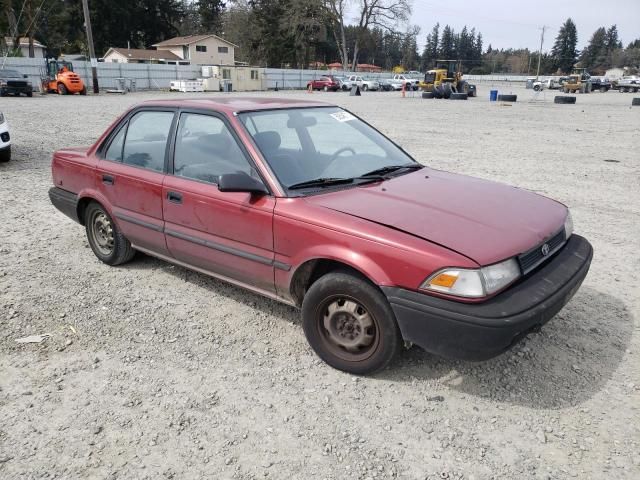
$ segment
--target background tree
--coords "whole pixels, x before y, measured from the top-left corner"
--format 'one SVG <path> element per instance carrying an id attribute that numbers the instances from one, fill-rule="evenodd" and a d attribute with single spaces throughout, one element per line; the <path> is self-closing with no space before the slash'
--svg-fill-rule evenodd
<path id="1" fill-rule="evenodd" d="M 205 33 L 222 34 L 222 19 L 225 8 L 225 2 L 222 0 L 197 0 L 196 7 L 200 22 L 200 33 Z"/>
<path id="2" fill-rule="evenodd" d="M 577 52 L 576 48 L 578 39 L 576 26 L 572 19 L 568 18 L 561 27 L 557 36 L 551 52 L 558 70 L 565 73 L 570 73 L 576 62 Z"/>

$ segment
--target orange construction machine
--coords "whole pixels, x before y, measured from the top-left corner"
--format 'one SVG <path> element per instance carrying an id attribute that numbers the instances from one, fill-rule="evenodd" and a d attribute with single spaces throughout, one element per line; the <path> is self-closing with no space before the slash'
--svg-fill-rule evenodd
<path id="1" fill-rule="evenodd" d="M 48 93 L 56 93 L 63 95 L 79 93 L 81 95 L 86 95 L 87 91 L 81 77 L 77 74 L 73 72 L 73 66 L 71 62 L 48 59 L 46 62 L 45 74 L 42 83 L 44 91 Z"/>

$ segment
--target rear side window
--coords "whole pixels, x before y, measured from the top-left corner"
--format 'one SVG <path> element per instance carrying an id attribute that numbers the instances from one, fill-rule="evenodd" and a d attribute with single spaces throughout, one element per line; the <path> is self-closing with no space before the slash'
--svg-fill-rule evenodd
<path id="1" fill-rule="evenodd" d="M 124 143 L 123 156 L 123 163 L 137 166 L 160 172 L 164 169 L 165 152 L 174 114 L 173 112 L 164 112 L 149 111 L 136 113 L 130 120 Z"/>
<path id="2" fill-rule="evenodd" d="M 105 154 L 105 159 L 113 161 L 122 161 L 122 153 L 126 128 L 125 124 L 118 132 L 113 139 L 110 144 Z"/>

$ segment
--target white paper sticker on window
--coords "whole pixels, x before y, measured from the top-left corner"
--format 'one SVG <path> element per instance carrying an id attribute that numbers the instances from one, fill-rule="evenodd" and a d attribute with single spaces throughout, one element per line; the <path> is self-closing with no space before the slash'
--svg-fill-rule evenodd
<path id="1" fill-rule="evenodd" d="M 356 119 L 355 118 L 355 116 L 345 111 L 339 111 L 341 112 L 336 112 L 331 114 L 331 116 L 340 122 L 344 122 L 352 120 Z"/>

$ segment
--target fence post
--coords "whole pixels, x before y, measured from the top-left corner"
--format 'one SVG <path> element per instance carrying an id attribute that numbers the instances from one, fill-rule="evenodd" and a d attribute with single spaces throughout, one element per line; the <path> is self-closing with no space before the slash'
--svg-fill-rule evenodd
<path id="1" fill-rule="evenodd" d="M 150 68 L 150 64 L 147 64 L 147 69 L 146 67 L 147 73 L 148 89 L 151 90 L 151 77 Z"/>

